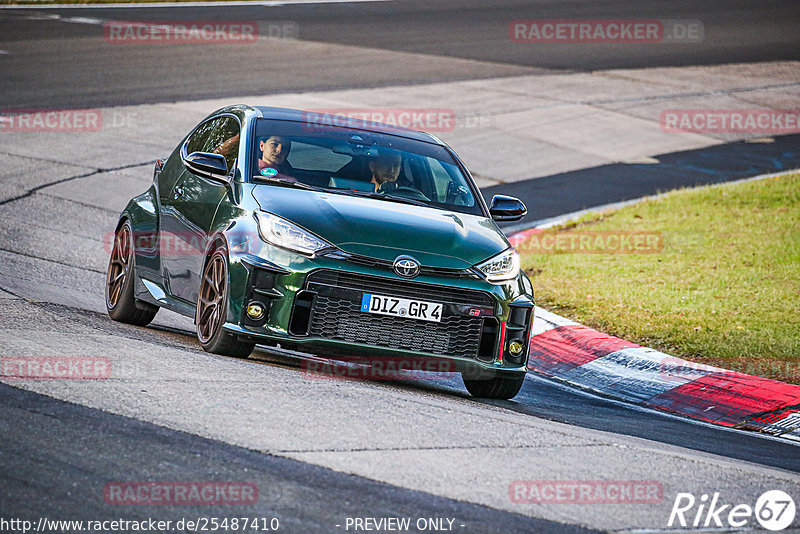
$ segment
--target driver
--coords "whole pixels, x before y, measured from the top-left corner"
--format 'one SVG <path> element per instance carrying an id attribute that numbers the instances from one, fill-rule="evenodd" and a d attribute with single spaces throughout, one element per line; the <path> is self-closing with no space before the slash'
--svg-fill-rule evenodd
<path id="1" fill-rule="evenodd" d="M 262 152 L 262 156 L 258 161 L 258 167 L 259 173 L 267 177 L 283 179 L 291 181 L 298 181 L 292 175 L 294 171 L 293 167 L 286 161 L 291 148 L 291 140 L 285 138 L 280 136 L 272 136 L 259 142 L 259 148 Z"/>
<path id="2" fill-rule="evenodd" d="M 378 156 L 370 161 L 368 165 L 372 174 L 370 182 L 374 185 L 374 192 L 390 192 L 397 188 L 396 182 L 400 172 L 402 164 L 402 157 L 400 153 L 393 150 L 379 149 Z"/>

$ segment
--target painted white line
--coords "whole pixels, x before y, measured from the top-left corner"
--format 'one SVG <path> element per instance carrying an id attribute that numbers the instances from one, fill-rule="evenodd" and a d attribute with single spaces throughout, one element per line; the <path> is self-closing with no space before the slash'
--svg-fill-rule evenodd
<path id="1" fill-rule="evenodd" d="M 131 3 L 85 4 L 22 4 L 0 5 L 0 10 L 5 9 L 104 9 L 108 8 L 115 9 L 156 8 L 210 7 L 237 6 L 284 7 L 295 5 L 353 3 L 384 2 L 392 0 L 291 0 L 281 1 L 265 0 L 259 1 L 234 0 L 230 1 L 190 2 L 153 2 Z"/>
<path id="2" fill-rule="evenodd" d="M 66 17 L 59 20 L 70 23 L 87 24 L 92 24 L 94 25 L 101 24 L 105 21 L 96 18 L 78 17 Z"/>
<path id="3" fill-rule="evenodd" d="M 52 20 L 59 19 L 61 15 L 53 14 L 41 13 L 43 14 L 36 14 L 28 15 L 24 17 L 19 17 L 23 20 Z"/>
<path id="4" fill-rule="evenodd" d="M 7 55 L 11 53 L 5 50 L 0 50 L 0 55 Z"/>
<path id="5" fill-rule="evenodd" d="M 797 429 L 785 434 L 781 435 L 780 437 L 785 439 L 789 439 L 798 442 L 799 445 L 800 443 L 800 431 L 799 433 Z"/>

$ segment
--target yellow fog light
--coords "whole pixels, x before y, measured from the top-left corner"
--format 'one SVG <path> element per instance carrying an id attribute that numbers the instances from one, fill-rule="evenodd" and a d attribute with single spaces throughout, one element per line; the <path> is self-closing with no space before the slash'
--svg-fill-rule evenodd
<path id="1" fill-rule="evenodd" d="M 514 355 L 519 355 L 523 350 L 523 346 L 521 342 L 516 340 L 512 340 L 509 344 L 509 351 Z"/>
<path id="2" fill-rule="evenodd" d="M 248 304 L 246 309 L 246 313 L 250 319 L 258 320 L 264 317 L 265 310 L 263 304 L 256 302 L 252 302 Z"/>

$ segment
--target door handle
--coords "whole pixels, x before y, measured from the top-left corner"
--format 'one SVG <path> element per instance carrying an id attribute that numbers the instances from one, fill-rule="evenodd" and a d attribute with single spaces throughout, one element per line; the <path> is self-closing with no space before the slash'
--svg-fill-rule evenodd
<path id="1" fill-rule="evenodd" d="M 174 191 L 173 197 L 175 201 L 176 200 L 182 198 L 184 194 L 184 189 L 183 184 L 178 184 L 180 185 L 177 185 Z"/>

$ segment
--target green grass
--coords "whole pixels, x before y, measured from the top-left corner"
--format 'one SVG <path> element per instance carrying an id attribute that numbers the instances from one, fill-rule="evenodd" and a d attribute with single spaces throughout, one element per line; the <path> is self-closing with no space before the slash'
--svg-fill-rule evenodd
<path id="1" fill-rule="evenodd" d="M 526 253 L 522 243 L 523 264 L 535 287 L 537 304 L 599 330 L 697 362 L 800 384 L 800 173 L 739 184 L 680 190 L 608 213 L 589 215 L 554 232 L 639 231 L 660 232 L 664 242 L 661 252 L 645 254 Z"/>

